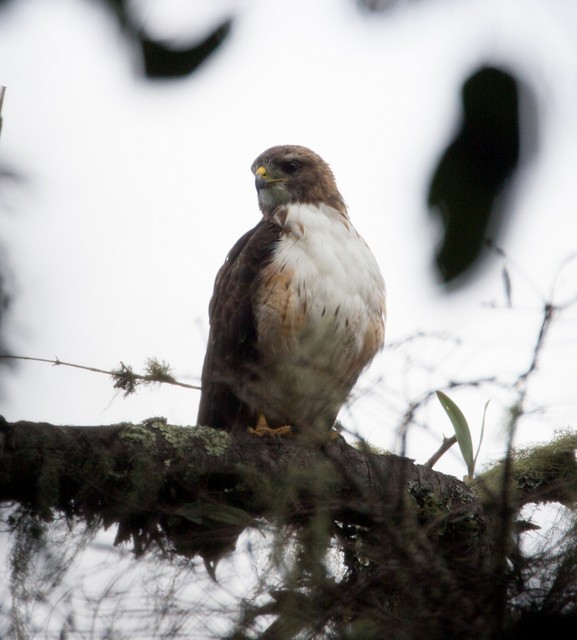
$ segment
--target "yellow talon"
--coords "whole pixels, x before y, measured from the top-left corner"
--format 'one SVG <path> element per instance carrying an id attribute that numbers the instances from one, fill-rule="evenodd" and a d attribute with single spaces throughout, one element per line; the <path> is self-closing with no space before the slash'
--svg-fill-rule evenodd
<path id="1" fill-rule="evenodd" d="M 290 425 L 287 425 L 276 428 L 269 428 L 265 415 L 263 414 L 259 414 L 255 428 L 249 427 L 248 432 L 252 435 L 259 437 L 268 436 L 289 436 L 294 434 Z"/>

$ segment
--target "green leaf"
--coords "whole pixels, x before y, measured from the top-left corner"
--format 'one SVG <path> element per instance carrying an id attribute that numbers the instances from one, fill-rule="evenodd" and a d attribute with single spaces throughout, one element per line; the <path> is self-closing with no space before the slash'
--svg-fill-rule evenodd
<path id="1" fill-rule="evenodd" d="M 189 503 L 178 509 L 175 513 L 197 524 L 202 525 L 209 526 L 216 523 L 234 526 L 256 526 L 256 520 L 243 510 L 231 506 L 198 502 Z"/>
<path id="2" fill-rule="evenodd" d="M 466 419 L 459 407 L 447 395 L 440 391 L 437 391 L 437 396 L 442 406 L 449 418 L 453 426 L 459 447 L 467 467 L 469 477 L 472 478 L 474 472 L 475 464 L 473 452 L 473 447 L 470 429 Z"/>
<path id="3" fill-rule="evenodd" d="M 481 432 L 477 449 L 474 459 L 474 466 L 476 466 L 477 459 L 480 451 L 484 436 L 486 418 L 487 410 L 490 400 L 485 403 L 484 408 L 482 421 L 481 428 Z"/>

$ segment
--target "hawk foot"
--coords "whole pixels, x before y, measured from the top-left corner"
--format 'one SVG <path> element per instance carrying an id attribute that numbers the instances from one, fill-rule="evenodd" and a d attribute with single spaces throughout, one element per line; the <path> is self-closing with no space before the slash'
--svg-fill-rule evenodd
<path id="1" fill-rule="evenodd" d="M 248 431 L 251 435 L 259 437 L 282 436 L 280 437 L 292 436 L 294 433 L 290 425 L 286 425 L 276 428 L 269 427 L 266 418 L 263 414 L 259 414 L 256 426 L 253 428 L 249 426 Z"/>

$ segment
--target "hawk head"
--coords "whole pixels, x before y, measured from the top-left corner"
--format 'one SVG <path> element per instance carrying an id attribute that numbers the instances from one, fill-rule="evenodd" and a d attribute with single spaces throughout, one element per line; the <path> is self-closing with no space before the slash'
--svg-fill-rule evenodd
<path id="1" fill-rule="evenodd" d="M 250 168 L 254 174 L 259 203 L 262 212 L 267 218 L 277 207 L 292 204 L 311 204 L 315 205 L 326 204 L 346 215 L 346 208 L 342 197 L 338 191 L 333 173 L 327 163 L 318 155 L 306 147 L 295 145 L 273 146 L 259 155 Z"/>

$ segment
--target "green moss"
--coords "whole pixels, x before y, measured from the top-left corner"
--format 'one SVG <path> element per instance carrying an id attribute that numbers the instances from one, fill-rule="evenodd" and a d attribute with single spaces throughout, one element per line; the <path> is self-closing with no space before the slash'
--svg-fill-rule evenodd
<path id="1" fill-rule="evenodd" d="M 208 455 L 219 456 L 227 450 L 231 443 L 231 435 L 224 431 L 203 426 L 189 427 L 182 427 L 167 424 L 166 418 L 160 417 L 146 419 L 139 425 L 129 424 L 123 425 L 119 435 L 121 439 L 138 444 L 148 449 L 156 445 L 156 432 L 162 437 L 164 441 L 177 451 L 182 451 L 192 446 L 191 440 L 199 440 Z"/>
<path id="2" fill-rule="evenodd" d="M 230 435 L 228 432 L 221 430 L 203 426 L 196 426 L 187 431 L 188 437 L 201 440 L 207 454 L 213 456 L 221 456 L 229 447 L 232 440 Z"/>
<path id="3" fill-rule="evenodd" d="M 419 511 L 426 519 L 436 517 L 442 514 L 450 513 L 452 502 L 449 496 L 425 488 L 417 482 L 409 482 L 407 486 L 407 492 L 414 501 Z"/>
<path id="4" fill-rule="evenodd" d="M 179 429 L 175 429 L 173 426 L 161 423 L 155 423 L 150 426 L 159 432 L 165 440 L 168 443 L 172 446 L 176 447 L 182 444 L 183 439 L 182 435 L 182 431 Z"/>
<path id="5" fill-rule="evenodd" d="M 371 453 L 377 455 L 392 455 L 392 453 L 388 450 L 374 445 L 365 440 L 357 440 L 352 443 L 353 448 L 363 453 Z"/>
<path id="6" fill-rule="evenodd" d="M 512 453 L 512 485 L 519 495 L 533 495 L 541 502 L 555 501 L 568 506 L 574 506 L 577 502 L 577 462 L 574 455 L 577 450 L 577 433 L 569 431 L 559 432 L 555 439 L 549 443 L 517 449 Z M 501 490 L 503 480 L 504 460 L 500 460 L 482 473 L 476 481 L 489 494 L 497 495 Z"/>
<path id="7" fill-rule="evenodd" d="M 124 441 L 133 443 L 141 446 L 148 450 L 156 446 L 156 437 L 153 431 L 151 431 L 148 421 L 146 421 L 140 424 L 127 424 L 123 426 L 119 433 L 119 438 Z"/>
<path id="8" fill-rule="evenodd" d="M 407 492 L 414 502 L 419 521 L 428 523 L 435 522 L 435 527 L 429 532 L 441 536 L 454 536 L 466 532 L 476 532 L 479 528 L 479 522 L 475 514 L 465 515 L 462 511 L 462 505 L 475 501 L 475 497 L 466 486 L 453 485 L 450 491 L 436 491 L 425 488 L 417 483 L 408 483 Z M 455 511 L 455 505 L 459 506 Z"/>

